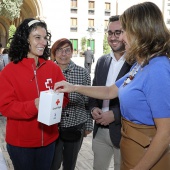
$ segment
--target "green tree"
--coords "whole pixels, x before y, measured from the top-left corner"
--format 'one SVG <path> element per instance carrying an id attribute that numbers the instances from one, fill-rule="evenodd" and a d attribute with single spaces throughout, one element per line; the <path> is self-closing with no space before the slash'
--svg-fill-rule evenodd
<path id="1" fill-rule="evenodd" d="M 5 17 L 11 20 L 12 22 L 15 18 L 19 18 L 20 14 L 20 8 L 23 3 L 23 0 L 0 0 L 0 15 Z"/>
<path id="2" fill-rule="evenodd" d="M 16 30 L 16 27 L 13 25 L 12 24 L 9 28 L 9 40 L 12 38 Z M 10 40 L 8 44 L 7 43 L 7 48 L 11 47 L 10 46 Z"/>
<path id="3" fill-rule="evenodd" d="M 107 39 L 107 35 L 105 33 L 103 43 L 103 54 L 107 54 L 110 53 L 111 49 L 108 43 Z"/>
<path id="4" fill-rule="evenodd" d="M 86 37 L 82 37 L 81 42 L 81 46 L 82 52 L 84 52 L 86 47 L 86 43 L 87 41 Z"/>

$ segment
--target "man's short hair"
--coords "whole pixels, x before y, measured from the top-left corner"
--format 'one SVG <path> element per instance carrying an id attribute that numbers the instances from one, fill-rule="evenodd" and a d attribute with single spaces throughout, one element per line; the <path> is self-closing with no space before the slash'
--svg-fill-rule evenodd
<path id="1" fill-rule="evenodd" d="M 118 21 L 119 20 L 119 16 L 121 15 L 114 15 L 115 16 L 111 16 L 109 19 L 109 24 L 111 22 Z"/>

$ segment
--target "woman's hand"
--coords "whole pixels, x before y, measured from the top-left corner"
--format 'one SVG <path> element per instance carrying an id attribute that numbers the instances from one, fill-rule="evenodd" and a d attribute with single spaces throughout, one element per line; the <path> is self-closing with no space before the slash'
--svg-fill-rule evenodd
<path id="1" fill-rule="evenodd" d="M 86 136 L 92 132 L 92 131 L 85 130 L 84 135 L 84 137 L 88 137 Z"/>
<path id="2" fill-rule="evenodd" d="M 36 108 L 39 109 L 39 98 L 36 98 L 34 101 Z"/>
<path id="3" fill-rule="evenodd" d="M 54 87 L 54 91 L 61 93 L 62 92 L 67 92 L 68 93 L 76 91 L 75 90 L 75 86 L 72 84 L 65 81 L 61 81 L 56 83 L 55 83 Z"/>

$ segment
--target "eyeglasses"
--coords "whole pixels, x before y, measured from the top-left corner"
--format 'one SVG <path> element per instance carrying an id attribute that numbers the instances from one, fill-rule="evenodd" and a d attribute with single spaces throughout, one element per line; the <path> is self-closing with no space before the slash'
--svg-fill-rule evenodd
<path id="1" fill-rule="evenodd" d="M 56 54 L 60 55 L 63 54 L 64 51 L 66 55 L 68 55 L 72 52 L 71 49 L 72 48 L 68 48 L 62 49 L 64 48 L 60 48 L 56 50 Z"/>
<path id="2" fill-rule="evenodd" d="M 116 38 L 120 38 L 119 37 L 122 32 L 121 30 L 115 30 L 113 33 L 110 29 L 107 33 L 108 37 L 111 38 L 113 34 Z"/>

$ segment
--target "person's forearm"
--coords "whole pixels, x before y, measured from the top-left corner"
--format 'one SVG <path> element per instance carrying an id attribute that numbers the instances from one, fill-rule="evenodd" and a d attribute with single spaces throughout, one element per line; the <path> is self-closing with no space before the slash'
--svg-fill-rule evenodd
<path id="1" fill-rule="evenodd" d="M 74 91 L 90 97 L 98 99 L 111 99 L 117 97 L 118 89 L 114 84 L 114 87 L 98 86 L 86 86 L 78 85 L 74 85 Z"/>
<path id="2" fill-rule="evenodd" d="M 110 87 L 102 86 L 90 86 L 78 85 L 74 85 L 69 83 L 65 81 L 59 81 L 61 82 L 56 82 L 54 86 L 54 91 L 59 92 L 69 92 L 67 93 L 73 92 L 77 92 L 83 94 L 83 95 L 98 99 L 111 99 L 117 97 L 118 93 L 118 87 L 116 85 L 108 86 Z"/>

